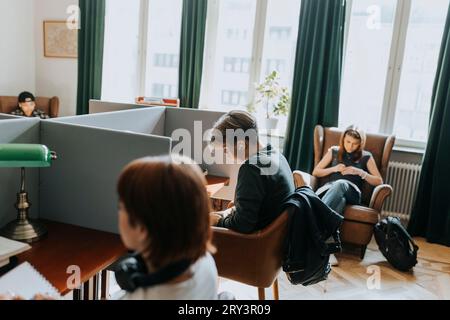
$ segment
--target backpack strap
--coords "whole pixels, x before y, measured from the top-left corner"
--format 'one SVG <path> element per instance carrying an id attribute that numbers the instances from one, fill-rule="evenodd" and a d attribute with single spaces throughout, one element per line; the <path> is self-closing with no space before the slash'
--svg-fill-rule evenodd
<path id="1" fill-rule="evenodd" d="M 402 231 L 403 234 L 407 237 L 408 241 L 412 246 L 414 253 L 418 253 L 417 252 L 419 248 L 415 243 L 413 239 L 400 222 L 398 218 L 394 217 L 388 217 L 388 221 L 391 222 L 387 224 L 387 234 L 390 234 L 393 230 L 394 226 Z"/>

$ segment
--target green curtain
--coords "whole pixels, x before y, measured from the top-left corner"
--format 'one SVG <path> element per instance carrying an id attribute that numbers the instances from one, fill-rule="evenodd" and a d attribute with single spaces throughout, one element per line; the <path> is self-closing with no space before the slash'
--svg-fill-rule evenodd
<path id="1" fill-rule="evenodd" d="M 424 157 L 418 192 L 410 223 L 408 229 L 413 236 L 419 236 L 426 237 L 428 241 L 445 245 L 450 246 L 450 204 L 449 200 L 450 164 L 450 149 L 449 145 L 450 137 L 450 6 L 448 14 L 443 38 L 436 77 L 433 92 L 429 135 L 426 153 Z"/>
<path id="2" fill-rule="evenodd" d="M 105 0 L 79 0 L 80 14 L 80 29 L 78 33 L 78 80 L 77 103 L 77 115 L 89 113 L 89 99 L 101 99 L 102 75 L 103 53 L 105 18 Z"/>
<path id="3" fill-rule="evenodd" d="M 292 100 L 286 137 L 285 154 L 293 170 L 299 169 L 310 173 L 313 168 L 313 139 L 314 127 L 318 124 L 326 126 L 337 126 L 338 122 L 340 88 L 343 56 L 345 11 L 346 4 L 345 0 L 301 0 L 301 7 L 298 38 L 292 95 Z"/>
<path id="4" fill-rule="evenodd" d="M 194 108 L 199 108 L 200 93 L 203 64 L 203 58 L 206 28 L 207 8 L 207 0 L 183 0 L 182 20 L 179 67 L 179 94 L 181 107 Z"/>

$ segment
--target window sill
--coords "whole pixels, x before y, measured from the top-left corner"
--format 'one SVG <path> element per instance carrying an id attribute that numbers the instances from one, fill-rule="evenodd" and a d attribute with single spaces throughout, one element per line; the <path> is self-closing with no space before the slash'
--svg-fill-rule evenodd
<path id="1" fill-rule="evenodd" d="M 393 148 L 393 151 L 398 152 L 408 153 L 424 155 L 425 153 L 425 149 L 420 147 L 415 147 L 399 145 L 395 145 Z"/>
<path id="2" fill-rule="evenodd" d="M 409 140 L 397 138 L 393 150 L 397 152 L 411 153 L 414 154 L 421 154 L 421 155 L 425 154 L 426 148 L 426 142 L 419 141 L 415 140 Z"/>
<path id="3" fill-rule="evenodd" d="M 271 137 L 275 138 L 284 139 L 285 138 L 285 134 L 280 133 L 280 131 L 278 129 L 274 130 L 268 130 L 262 129 L 259 134 L 262 136 L 267 137 Z"/>

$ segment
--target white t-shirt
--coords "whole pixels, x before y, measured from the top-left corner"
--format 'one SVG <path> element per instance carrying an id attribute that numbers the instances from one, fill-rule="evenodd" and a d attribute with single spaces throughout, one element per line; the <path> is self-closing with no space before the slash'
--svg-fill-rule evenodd
<path id="1" fill-rule="evenodd" d="M 133 292 L 125 294 L 122 298 L 124 300 L 216 300 L 218 293 L 218 275 L 216 266 L 214 260 L 208 252 L 205 256 L 197 260 L 190 268 L 192 275 L 192 277 L 185 281 L 173 284 L 163 284 L 146 288 L 140 288 Z"/>

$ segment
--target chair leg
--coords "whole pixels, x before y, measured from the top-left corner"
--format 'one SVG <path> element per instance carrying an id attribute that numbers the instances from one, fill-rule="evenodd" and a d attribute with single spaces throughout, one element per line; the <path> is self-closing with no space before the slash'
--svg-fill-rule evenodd
<path id="1" fill-rule="evenodd" d="M 258 288 L 258 296 L 259 300 L 265 300 L 265 289 L 263 288 Z"/>
<path id="2" fill-rule="evenodd" d="M 276 279 L 273 284 L 272 287 L 273 288 L 273 292 L 274 300 L 279 300 L 279 294 L 278 279 Z"/>
<path id="3" fill-rule="evenodd" d="M 100 299 L 103 300 L 107 300 L 109 296 L 109 274 L 107 270 L 102 270 L 101 273 L 101 292 Z"/>
<path id="4" fill-rule="evenodd" d="M 368 245 L 363 245 L 362 247 L 361 245 L 360 259 L 363 260 L 366 252 L 367 246 Z"/>

